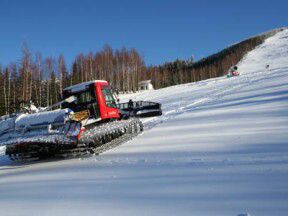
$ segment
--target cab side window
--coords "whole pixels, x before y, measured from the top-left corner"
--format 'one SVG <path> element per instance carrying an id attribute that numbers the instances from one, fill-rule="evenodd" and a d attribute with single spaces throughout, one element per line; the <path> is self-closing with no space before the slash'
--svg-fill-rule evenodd
<path id="1" fill-rule="evenodd" d="M 88 103 L 95 102 L 96 98 L 94 97 L 93 92 L 87 91 L 85 92 L 84 92 L 80 94 L 77 96 L 78 102 L 79 104 L 83 104 Z"/>

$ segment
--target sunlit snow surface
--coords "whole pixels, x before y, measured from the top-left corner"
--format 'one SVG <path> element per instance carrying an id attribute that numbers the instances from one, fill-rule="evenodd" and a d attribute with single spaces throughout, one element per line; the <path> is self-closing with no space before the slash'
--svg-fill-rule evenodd
<path id="1" fill-rule="evenodd" d="M 268 216 L 287 215 L 288 209 L 288 31 L 286 30 L 270 38 L 262 45 L 247 55 L 239 65 L 241 76 L 232 78 L 223 77 L 200 82 L 176 86 L 154 91 L 150 91 L 121 97 L 123 101 L 132 98 L 136 100 L 149 100 L 163 103 L 163 116 L 144 120 L 146 131 L 133 140 L 100 156 L 62 161 L 54 161 L 31 164 L 13 164 L 4 155 L 0 159 L 0 215 L 148 215 L 203 215 L 235 216 L 248 213 L 252 216 Z"/>

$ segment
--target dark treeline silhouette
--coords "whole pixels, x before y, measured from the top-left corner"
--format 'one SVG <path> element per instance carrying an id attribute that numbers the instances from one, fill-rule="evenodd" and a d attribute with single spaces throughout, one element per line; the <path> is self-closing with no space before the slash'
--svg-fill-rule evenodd
<path id="1" fill-rule="evenodd" d="M 74 60 L 70 69 L 67 68 L 64 57 L 62 54 L 56 59 L 51 57 L 43 58 L 40 52 L 34 55 L 29 51 L 28 47 L 24 44 L 22 50 L 22 57 L 19 63 L 12 63 L 6 67 L 0 67 L 0 115 L 12 113 L 17 111 L 23 106 L 31 101 L 37 106 L 48 106 L 58 102 L 61 98 L 61 93 L 64 87 L 91 80 L 100 79 L 107 80 L 116 89 L 120 92 L 133 92 L 137 90 L 138 81 L 151 79 L 153 84 L 156 89 L 179 84 L 198 81 L 215 77 L 223 76 L 231 66 L 237 64 L 247 52 L 251 50 L 261 43 L 267 38 L 273 35 L 282 29 L 278 29 L 243 41 L 233 45 L 215 54 L 196 62 L 192 58 L 186 61 L 178 60 L 158 66 L 152 66 L 146 67 L 143 59 L 136 49 L 127 49 L 125 48 L 113 50 L 109 45 L 105 45 L 102 50 L 96 53 L 80 54 Z"/>

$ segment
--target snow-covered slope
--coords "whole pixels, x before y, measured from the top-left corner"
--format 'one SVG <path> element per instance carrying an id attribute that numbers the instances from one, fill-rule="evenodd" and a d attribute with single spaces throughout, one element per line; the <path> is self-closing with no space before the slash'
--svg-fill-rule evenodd
<path id="1" fill-rule="evenodd" d="M 5 157 L 0 157 L 0 213 L 4 215 L 133 215 L 215 215 L 228 216 L 248 213 L 252 215 L 287 215 L 288 208 L 288 69 L 288 29 L 268 39 L 260 46 L 248 54 L 238 65 L 242 76 L 230 78 L 224 77 L 152 91 L 123 96 L 121 100 L 142 99 L 162 102 L 164 115 L 156 118 L 145 119 L 145 132 L 133 140 L 100 156 L 90 158 L 22 165 L 11 164 Z"/>

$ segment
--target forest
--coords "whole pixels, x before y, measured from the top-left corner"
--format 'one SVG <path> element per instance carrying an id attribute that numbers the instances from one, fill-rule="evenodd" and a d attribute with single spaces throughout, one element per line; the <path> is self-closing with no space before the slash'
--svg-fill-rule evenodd
<path id="1" fill-rule="evenodd" d="M 263 42 L 268 37 L 275 34 L 278 30 L 253 37 L 232 45 L 215 54 L 196 61 L 192 58 L 185 60 L 177 60 L 159 65 L 146 66 L 143 58 L 135 48 L 129 49 L 125 48 L 113 50 L 109 45 L 105 45 L 102 50 L 95 53 L 90 52 L 86 54 L 82 53 L 76 56 L 70 67 L 67 66 L 64 56 L 61 53 L 58 58 L 48 57 L 44 58 L 40 52 L 33 54 L 25 43 L 22 48 L 22 56 L 18 63 L 12 63 L 4 67 L 0 65 L 0 116 L 16 112 L 32 101 L 37 106 L 45 107 L 58 102 L 61 98 L 61 93 L 64 87 L 91 80 L 107 80 L 114 89 L 121 93 L 134 92 L 138 90 L 137 87 L 139 81 L 150 79 L 156 89 L 184 83 L 193 82 L 221 76 L 225 75 L 230 67 L 236 64 L 242 59 L 245 54 Z"/>

